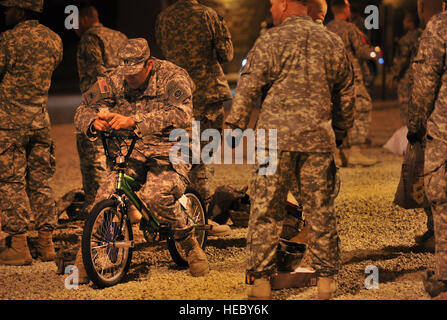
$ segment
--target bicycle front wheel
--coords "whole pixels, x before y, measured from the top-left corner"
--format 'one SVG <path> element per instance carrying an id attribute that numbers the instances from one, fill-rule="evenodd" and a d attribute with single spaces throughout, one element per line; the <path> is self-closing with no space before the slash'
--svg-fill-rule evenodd
<path id="1" fill-rule="evenodd" d="M 184 194 L 188 200 L 187 207 L 185 211 L 188 216 L 188 218 L 194 225 L 194 235 L 199 244 L 202 249 L 206 247 L 207 233 L 205 227 L 208 222 L 204 203 L 201 197 L 196 190 L 188 187 Z M 168 249 L 174 261 L 178 266 L 182 268 L 186 268 L 189 266 L 187 261 L 186 256 L 179 243 L 171 237 L 167 242 Z"/>
<path id="2" fill-rule="evenodd" d="M 109 199 L 100 202 L 95 206 L 86 221 L 83 232 L 82 239 L 82 255 L 85 268 L 89 278 L 100 288 L 109 287 L 119 283 L 128 271 L 131 263 L 132 253 L 133 234 L 130 222 L 128 218 L 123 219 L 116 200 Z"/>

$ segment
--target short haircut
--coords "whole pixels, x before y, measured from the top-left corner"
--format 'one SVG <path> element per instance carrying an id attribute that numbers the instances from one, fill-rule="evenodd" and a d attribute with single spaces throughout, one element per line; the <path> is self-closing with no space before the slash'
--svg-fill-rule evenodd
<path id="1" fill-rule="evenodd" d="M 297 2 L 298 2 L 305 6 L 306 6 L 312 1 L 310 0 L 292 0 L 290 1 Z"/>
<path id="2" fill-rule="evenodd" d="M 85 16 L 89 18 L 91 20 L 95 21 L 99 20 L 98 12 L 96 8 L 93 4 L 86 2 L 88 3 L 84 3 L 79 6 L 79 12 L 80 16 Z"/>
<path id="3" fill-rule="evenodd" d="M 343 8 L 346 7 L 346 3 L 345 0 L 331 0 L 331 7 Z"/>
<path id="4" fill-rule="evenodd" d="M 414 10 L 406 10 L 405 12 L 405 16 L 409 16 L 411 20 L 415 25 L 416 26 L 418 26 L 420 22 L 418 17 L 418 13 Z"/>

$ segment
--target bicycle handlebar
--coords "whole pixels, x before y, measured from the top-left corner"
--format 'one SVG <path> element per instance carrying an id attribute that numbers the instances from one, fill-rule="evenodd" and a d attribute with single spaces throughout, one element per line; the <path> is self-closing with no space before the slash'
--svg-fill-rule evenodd
<path id="1" fill-rule="evenodd" d="M 113 139 L 130 139 L 132 140 L 130 146 L 127 151 L 127 154 L 123 157 L 125 157 L 125 162 L 126 164 L 128 160 L 134 149 L 136 142 L 139 138 L 133 131 L 129 130 L 119 130 L 122 131 L 129 131 L 129 135 L 127 135 L 119 134 L 112 130 L 113 131 L 101 131 L 99 134 L 101 138 L 106 157 L 114 162 L 115 158 L 114 160 L 110 155 L 109 148 L 107 142 L 108 139 L 112 140 Z M 121 149 L 121 144 L 120 147 Z"/>

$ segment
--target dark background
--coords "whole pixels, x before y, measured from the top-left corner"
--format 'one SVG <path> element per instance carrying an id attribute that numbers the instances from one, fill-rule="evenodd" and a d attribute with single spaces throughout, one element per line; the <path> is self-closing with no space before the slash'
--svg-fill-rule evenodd
<path id="1" fill-rule="evenodd" d="M 234 88 L 237 78 L 237 73 L 243 60 L 259 34 L 260 26 L 263 20 L 268 19 L 270 4 L 269 0 L 200 0 L 200 2 L 213 8 L 225 18 L 232 34 L 235 51 L 234 61 L 223 66 Z M 155 19 L 158 14 L 176 0 L 97 0 L 90 2 L 96 6 L 99 12 L 101 22 L 108 27 L 119 30 L 124 33 L 130 38 L 141 37 L 146 38 L 149 42 L 153 56 L 163 58 L 154 38 Z M 66 30 L 64 24 L 66 18 L 65 7 L 69 5 L 78 5 L 85 0 L 46 0 L 43 14 L 40 21 L 61 36 L 64 46 L 64 59 L 55 72 L 50 94 L 79 94 L 79 88 L 76 61 L 76 50 L 78 39 L 73 30 Z M 356 10 L 360 11 L 361 16 L 365 17 L 364 8 L 369 4 L 377 5 L 380 10 L 380 29 L 369 31 L 365 30 L 372 44 L 379 46 L 384 50 L 385 65 L 384 71 L 385 73 L 391 63 L 394 52 L 396 40 L 403 35 L 402 24 L 405 8 L 416 8 L 416 0 L 351 0 L 351 6 Z M 4 30 L 4 15 L 0 14 L 0 27 Z M 380 91 L 381 98 L 386 98 L 389 93 Z M 333 18 L 329 9 L 326 23 Z"/>

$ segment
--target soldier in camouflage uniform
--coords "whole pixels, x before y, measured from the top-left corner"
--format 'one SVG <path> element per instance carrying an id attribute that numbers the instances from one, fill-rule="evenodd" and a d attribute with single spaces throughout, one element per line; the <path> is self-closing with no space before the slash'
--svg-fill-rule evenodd
<path id="1" fill-rule="evenodd" d="M 120 67 L 99 80 L 83 96 L 83 102 L 76 112 L 75 119 L 76 128 L 91 139 L 97 138 L 97 132 L 109 129 L 117 130 L 126 129 L 132 130 L 140 137 L 131 156 L 127 174 L 135 178 L 141 186 L 141 198 L 162 223 L 168 224 L 174 232 L 174 237 L 186 252 L 191 273 L 194 277 L 204 275 L 209 272 L 208 262 L 205 254 L 198 244 L 192 231 L 193 227 L 182 209 L 178 200 L 186 190 L 190 165 L 186 163 L 172 164 L 169 159 L 170 150 L 177 143 L 170 140 L 171 130 L 183 128 L 191 132 L 192 116 L 192 99 L 193 83 L 186 71 L 167 61 L 159 60 L 150 56 L 150 50 L 146 39 L 131 39 L 119 51 Z M 100 188 L 95 199 L 95 203 L 108 197 L 115 189 L 113 172 L 109 172 L 106 181 Z M 76 265 L 82 269 L 81 257 L 79 253 Z"/>
<path id="2" fill-rule="evenodd" d="M 15 265 L 31 264 L 32 260 L 26 240 L 26 233 L 29 229 L 30 213 L 34 214 L 35 226 L 38 231 L 38 257 L 44 261 L 53 260 L 55 255 L 52 233 L 57 223 L 54 198 L 49 182 L 55 171 L 54 144 L 51 138 L 50 120 L 46 107 L 52 74 L 62 59 L 63 51 L 61 38 L 36 20 L 43 7 L 43 1 L 37 0 L 0 0 L 0 5 L 7 7 L 5 14 L 6 24 L 14 27 L 0 35 L 0 209 L 3 231 L 9 235 L 8 246 L 0 249 L 0 264 Z"/>
<path id="3" fill-rule="evenodd" d="M 391 74 L 393 81 L 398 82 L 397 90 L 400 107 L 400 117 L 403 126 L 407 126 L 408 110 L 408 105 L 410 90 L 410 77 L 409 73 L 410 69 L 410 63 L 416 54 L 420 37 L 422 30 L 418 28 L 416 18 L 412 12 L 408 12 L 405 17 L 403 23 L 404 29 L 408 32 L 399 40 L 398 44 L 397 53 L 393 60 L 393 64 Z"/>
<path id="4" fill-rule="evenodd" d="M 117 55 L 118 50 L 124 45 L 127 38 L 123 33 L 105 27 L 100 23 L 97 10 L 90 5 L 79 8 L 79 29 L 75 29 L 76 34 L 80 37 L 77 54 L 77 61 L 81 93 L 83 94 L 96 82 L 98 77 L 104 75 L 119 66 L 119 59 Z M 92 143 L 83 133 L 77 133 L 76 138 L 82 176 L 83 188 L 85 195 L 85 200 L 84 211 L 89 212 L 98 189 L 104 180 L 104 175 L 106 168 L 106 161 L 103 148 L 98 139 Z"/>
<path id="5" fill-rule="evenodd" d="M 447 172 L 447 75 L 446 71 L 447 25 L 447 12 L 432 17 L 420 39 L 419 49 L 412 66 L 412 71 L 414 78 L 411 98 L 409 107 L 408 138 L 410 143 L 426 141 L 425 164 L 424 168 L 425 174 L 425 191 L 433 212 L 434 219 L 435 241 L 436 250 L 435 255 L 435 273 L 428 272 L 428 277 L 424 280 L 425 288 L 432 297 L 442 294 L 446 298 L 447 284 Z"/>
<path id="6" fill-rule="evenodd" d="M 258 170 L 262 170 L 271 161 L 275 161 L 277 170 L 271 175 L 255 174 L 250 184 L 251 208 L 247 244 L 247 283 L 252 284 L 248 296 L 255 299 L 270 298 L 271 290 L 268 278 L 274 271 L 274 259 L 284 220 L 286 196 L 294 175 L 297 182 L 304 213 L 310 226 L 309 235 L 309 249 L 313 262 L 312 267 L 317 271 L 319 299 L 330 298 L 336 289 L 333 277 L 339 268 L 339 250 L 334 207 L 336 171 L 333 152 L 342 141 L 353 122 L 354 110 L 354 93 L 353 72 L 345 50 L 340 41 L 336 41 L 333 36 L 307 16 L 307 1 L 271 0 L 271 10 L 276 26 L 259 37 L 248 55 L 247 63 L 242 70 L 231 112 L 226 119 L 226 125 L 232 128 L 247 128 L 251 114 L 266 86 L 270 87 L 262 104 L 256 129 L 277 130 L 277 149 L 265 159 L 258 159 Z"/>
<path id="7" fill-rule="evenodd" d="M 425 233 L 415 236 L 415 242 L 417 245 L 430 251 L 435 251 L 434 223 L 434 219 L 431 207 L 424 208 L 427 218 L 427 230 Z M 435 16 L 444 10 L 444 3 L 439 0 L 422 0 L 418 2 L 418 14 L 421 24 L 424 26 L 430 21 L 433 16 Z M 413 107 L 408 107 L 407 112 L 408 116 L 408 128 L 415 126 L 412 119 L 416 119 L 414 115 L 416 109 Z M 409 78 L 408 82 L 410 99 L 411 99 L 411 91 L 413 86 L 414 78 L 412 71 L 411 64 L 408 72 Z M 419 45 L 419 39 L 415 46 L 415 52 L 412 58 L 412 63 L 414 63 L 415 57 L 418 51 Z M 425 139 L 422 142 L 422 147 L 425 148 Z M 422 127 L 422 128 L 426 128 L 426 122 Z M 409 136 L 411 137 L 411 132 Z"/>
<path id="8" fill-rule="evenodd" d="M 196 86 L 193 99 L 195 121 L 200 121 L 200 134 L 207 129 L 213 128 L 222 131 L 224 110 L 223 102 L 232 98 L 229 86 L 221 66 L 222 63 L 229 62 L 233 59 L 233 46 L 229 30 L 224 20 L 212 9 L 201 4 L 196 0 L 179 0 L 158 15 L 156 25 L 156 39 L 166 59 L 183 68 L 189 73 Z M 192 187 L 198 191 L 207 205 L 212 197 L 211 179 L 214 175 L 213 167 L 202 164 L 194 165 L 190 176 Z M 228 226 L 218 226 L 214 225 L 210 235 L 226 235 L 230 230 Z M 201 142 L 203 146 L 207 142 Z M 215 233 L 218 228 L 220 232 Z"/>
<path id="9" fill-rule="evenodd" d="M 365 59 L 371 59 L 371 53 L 373 50 L 369 44 L 365 35 L 353 24 L 348 22 L 350 15 L 350 6 L 348 0 L 332 0 L 331 7 L 335 19 L 328 23 L 327 28 L 341 37 L 354 68 L 355 80 L 355 94 L 356 98 L 355 105 L 355 118 L 354 125 L 348 135 L 348 143 L 349 147 L 344 164 L 371 166 L 378 161 L 374 158 L 368 157 L 362 154 L 360 146 L 366 142 L 372 118 L 372 100 L 365 86 L 363 76 L 360 60 Z"/>

